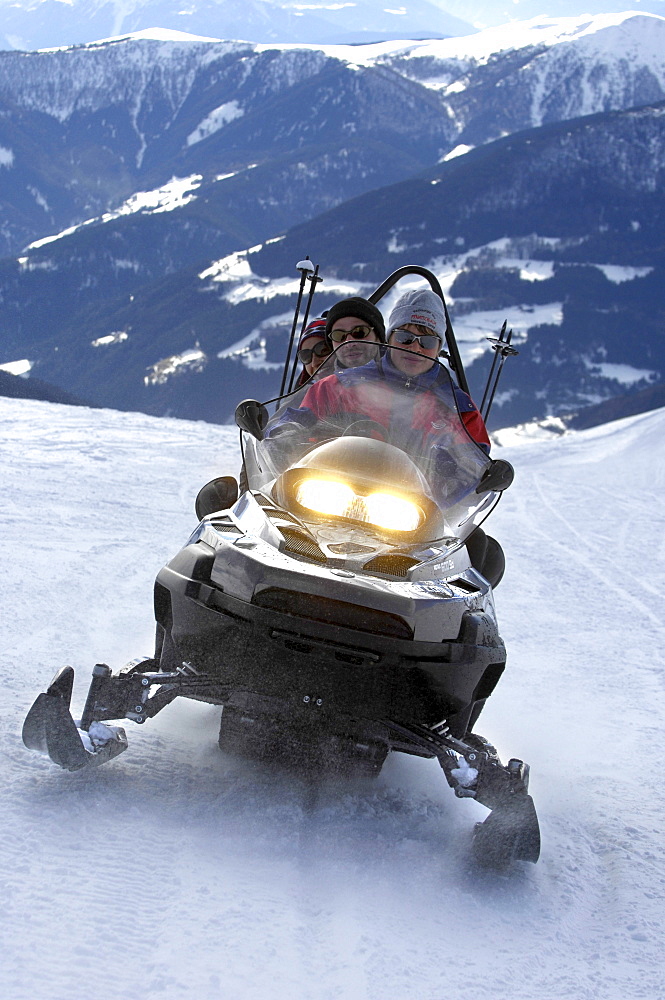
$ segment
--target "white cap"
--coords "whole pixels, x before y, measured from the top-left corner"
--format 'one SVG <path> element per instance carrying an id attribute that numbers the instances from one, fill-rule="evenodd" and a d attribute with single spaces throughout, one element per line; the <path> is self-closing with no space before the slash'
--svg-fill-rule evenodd
<path id="1" fill-rule="evenodd" d="M 442 300 L 437 294 L 428 289 L 407 291 L 399 298 L 389 316 L 387 327 L 387 335 L 397 328 L 411 324 L 425 326 L 439 336 L 443 343 L 446 327 L 446 319 Z"/>

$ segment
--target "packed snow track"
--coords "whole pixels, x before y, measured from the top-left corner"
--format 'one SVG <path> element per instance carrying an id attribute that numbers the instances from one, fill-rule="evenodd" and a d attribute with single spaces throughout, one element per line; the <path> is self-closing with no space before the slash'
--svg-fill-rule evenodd
<path id="1" fill-rule="evenodd" d="M 263 1000 L 277 996 L 301 1000 L 629 1000 L 660 995 L 663 940 L 662 792 L 665 551 L 663 516 L 665 410 L 555 439 L 522 442 L 494 451 L 514 463 L 517 477 L 491 522 L 506 551 L 508 570 L 495 599 L 508 654 L 507 670 L 478 727 L 505 755 L 516 754 L 531 763 L 531 786 L 544 837 L 538 866 L 517 865 L 503 876 L 475 871 L 469 848 L 471 830 L 487 810 L 452 796 L 436 762 L 393 755 L 376 781 L 320 784 L 226 756 L 217 747 L 219 709 L 180 700 L 142 728 L 128 724 L 129 750 L 109 765 L 71 774 L 26 751 L 19 736 L 25 711 L 59 666 L 70 663 L 77 671 L 73 705 L 81 708 L 93 663 L 104 660 L 115 668 L 153 649 L 152 585 L 156 573 L 194 528 L 193 500 L 199 487 L 215 475 L 238 471 L 237 432 L 232 428 L 0 398 L 3 463 L 2 522 L 3 694 L 0 884 L 2 891 L 0 990 L 9 1000 L 71 1000 L 80 996 L 113 996 L 125 1000 Z"/>

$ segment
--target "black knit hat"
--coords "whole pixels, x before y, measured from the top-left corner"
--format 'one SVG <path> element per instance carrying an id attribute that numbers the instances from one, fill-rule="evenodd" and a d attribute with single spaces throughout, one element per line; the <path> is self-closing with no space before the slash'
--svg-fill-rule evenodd
<path id="1" fill-rule="evenodd" d="M 356 317 L 371 326 L 380 341 L 385 344 L 385 325 L 383 317 L 378 308 L 368 300 L 361 297 L 354 296 L 341 300 L 333 305 L 327 313 L 326 322 L 326 338 L 330 341 L 330 334 L 336 321 L 349 316 Z"/>

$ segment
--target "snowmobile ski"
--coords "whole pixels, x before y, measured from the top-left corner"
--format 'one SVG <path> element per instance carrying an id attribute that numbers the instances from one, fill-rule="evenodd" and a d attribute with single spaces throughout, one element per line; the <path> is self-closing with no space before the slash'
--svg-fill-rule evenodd
<path id="1" fill-rule="evenodd" d="M 49 756 L 52 761 L 64 769 L 72 771 L 107 762 L 127 749 L 128 742 L 123 728 L 106 726 L 98 722 L 91 722 L 88 731 L 79 730 L 69 711 L 74 679 L 74 669 L 67 665 L 57 673 L 46 691 L 38 696 L 25 719 L 22 734 L 23 742 L 28 748 Z"/>

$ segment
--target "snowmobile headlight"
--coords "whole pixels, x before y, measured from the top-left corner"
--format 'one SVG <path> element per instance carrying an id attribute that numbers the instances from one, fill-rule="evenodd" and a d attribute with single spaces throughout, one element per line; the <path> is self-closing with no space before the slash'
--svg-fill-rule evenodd
<path id="1" fill-rule="evenodd" d="M 366 521 L 386 529 L 412 532 L 420 525 L 422 517 L 420 509 L 410 500 L 384 492 L 376 492 L 362 499 L 367 513 Z"/>
<path id="2" fill-rule="evenodd" d="M 296 501 L 302 506 L 319 513 L 338 516 L 348 516 L 346 512 L 353 504 L 355 497 L 353 490 L 346 484 L 334 481 L 321 479 L 311 479 L 302 481 L 298 486 L 296 492 Z"/>
<path id="3" fill-rule="evenodd" d="M 385 492 L 375 492 L 367 496 L 357 495 L 349 485 L 337 481 L 317 478 L 304 480 L 297 485 L 295 496 L 296 502 L 302 506 L 318 513 L 347 518 L 390 530 L 406 532 L 413 532 L 421 524 L 423 516 L 421 509 L 410 500 Z"/>

